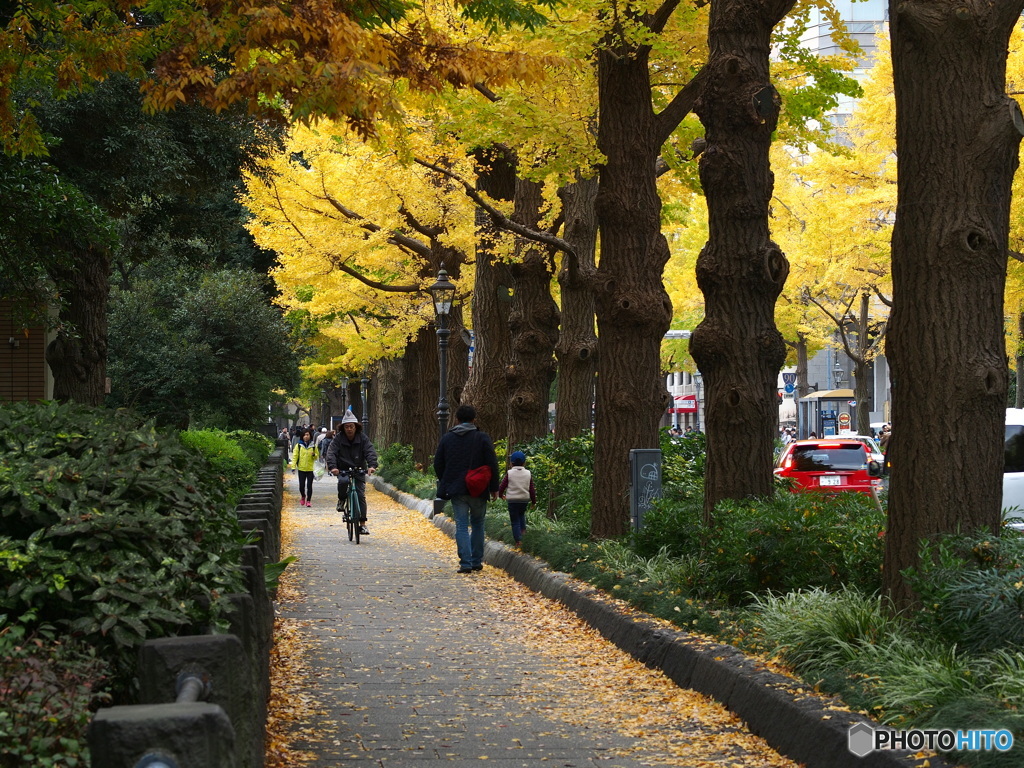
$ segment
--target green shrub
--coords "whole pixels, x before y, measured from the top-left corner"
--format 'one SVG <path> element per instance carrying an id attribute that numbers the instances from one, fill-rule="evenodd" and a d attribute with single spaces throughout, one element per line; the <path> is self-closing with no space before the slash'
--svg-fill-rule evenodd
<path id="1" fill-rule="evenodd" d="M 570 525 L 574 536 L 589 536 L 591 495 L 592 490 L 594 443 L 592 434 L 585 433 L 569 440 L 557 441 L 550 435 L 535 440 L 524 447 L 513 447 L 524 451 L 527 457 L 526 467 L 532 472 L 539 505 L 548 515 Z"/>
<path id="2" fill-rule="evenodd" d="M 220 430 L 188 430 L 180 433 L 181 441 L 201 453 L 213 471 L 223 479 L 229 503 L 233 506 L 248 492 L 256 478 L 259 469 L 267 458 L 256 461 L 256 456 L 248 453 L 227 433 Z"/>
<path id="3" fill-rule="evenodd" d="M 108 672 L 108 665 L 94 655 L 94 650 L 60 637 L 49 625 L 38 626 L 31 634 L 22 624 L 9 624 L 0 631 L 0 711 L 0 765 L 18 765 L 61 768 L 87 765 L 86 730 L 95 708 L 106 702 L 107 698 L 101 691 Z"/>
<path id="4" fill-rule="evenodd" d="M 686 587 L 696 595 L 707 599 L 720 598 L 734 604 L 747 600 L 748 593 L 779 592 L 815 587 L 834 589 L 849 585 L 871 594 L 879 589 L 883 549 L 884 516 L 867 495 L 848 493 L 829 496 L 810 493 L 798 494 L 780 493 L 768 500 L 722 501 L 715 510 L 713 527 L 704 524 L 701 498 L 676 502 L 662 498 L 645 517 L 645 528 L 634 537 L 637 554 L 649 558 L 662 551 L 667 557 L 699 557 L 703 567 L 697 570 L 698 578 Z"/>
<path id="5" fill-rule="evenodd" d="M 205 629 L 220 622 L 228 605 L 224 595 L 242 590 L 240 549 L 244 539 L 221 480 L 200 456 L 171 433 L 160 432 L 134 415 L 69 404 L 45 403 L 41 405 L 17 404 L 0 409 L 0 520 L 4 534 L 0 541 L 0 627 L 18 623 L 54 625 L 60 633 L 96 647 L 98 656 L 111 661 L 119 685 L 125 685 L 134 666 L 136 646 L 144 639 Z"/>
<path id="6" fill-rule="evenodd" d="M 413 461 L 413 450 L 411 445 L 392 444 L 380 452 L 378 473 L 385 481 L 401 490 L 424 499 L 433 499 L 436 494 L 437 481 L 431 465 L 422 472 Z"/>
<path id="7" fill-rule="evenodd" d="M 225 436 L 240 447 L 251 462 L 259 469 L 264 465 L 275 447 L 275 441 L 264 435 L 250 430 L 236 430 L 225 433 Z"/>

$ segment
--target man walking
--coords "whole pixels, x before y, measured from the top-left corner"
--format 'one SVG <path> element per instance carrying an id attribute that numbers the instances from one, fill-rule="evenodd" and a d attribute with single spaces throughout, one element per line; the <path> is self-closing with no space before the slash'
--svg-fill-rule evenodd
<path id="1" fill-rule="evenodd" d="M 476 412 L 474 407 L 463 404 L 456 411 L 456 419 L 460 422 L 443 436 L 435 453 L 434 464 L 435 473 L 438 478 L 438 493 L 441 498 L 451 499 L 456 529 L 456 540 L 459 563 L 458 573 L 468 573 L 482 569 L 485 536 L 484 526 L 487 498 L 496 499 L 499 485 L 497 460 L 493 443 L 487 434 L 479 430 L 475 423 Z M 467 472 L 483 470 L 472 474 L 476 476 L 467 485 Z M 473 489 L 478 482 L 482 487 Z"/>

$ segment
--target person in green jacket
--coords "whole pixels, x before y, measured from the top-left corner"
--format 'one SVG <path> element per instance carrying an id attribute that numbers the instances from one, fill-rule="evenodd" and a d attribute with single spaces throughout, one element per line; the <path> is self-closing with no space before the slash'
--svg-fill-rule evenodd
<path id="1" fill-rule="evenodd" d="M 303 432 L 302 437 L 294 446 L 291 468 L 298 468 L 299 488 L 301 497 L 300 506 L 311 506 L 314 475 L 314 465 L 319 456 L 318 448 L 314 445 L 312 431 L 308 429 Z"/>

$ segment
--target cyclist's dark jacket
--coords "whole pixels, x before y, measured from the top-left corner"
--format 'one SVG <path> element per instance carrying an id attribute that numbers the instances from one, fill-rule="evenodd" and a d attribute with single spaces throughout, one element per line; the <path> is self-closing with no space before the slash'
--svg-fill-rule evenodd
<path id="1" fill-rule="evenodd" d="M 356 424 L 356 433 L 350 442 L 343 429 L 337 432 L 328 449 L 325 459 L 329 471 L 337 468 L 343 470 L 355 468 L 378 468 L 378 457 L 372 443 L 366 435 L 362 433 L 361 425 Z"/>
<path id="2" fill-rule="evenodd" d="M 488 489 L 489 493 L 497 493 L 499 483 L 497 461 L 493 444 L 489 436 L 471 423 L 462 423 L 451 429 L 444 435 L 438 446 L 434 460 L 435 473 L 439 479 L 438 486 L 438 494 L 440 498 L 451 498 L 456 495 L 467 495 L 465 476 L 467 470 L 486 465 L 490 466 L 492 474 Z"/>

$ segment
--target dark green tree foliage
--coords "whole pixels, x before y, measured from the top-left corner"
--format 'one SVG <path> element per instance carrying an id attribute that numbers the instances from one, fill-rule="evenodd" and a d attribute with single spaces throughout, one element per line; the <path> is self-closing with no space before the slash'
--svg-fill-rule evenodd
<path id="1" fill-rule="evenodd" d="M 97 648 L 99 656 L 114 661 L 122 686 L 133 668 L 135 649 L 144 639 L 206 630 L 222 621 L 227 604 L 224 596 L 242 590 L 240 551 L 244 538 L 232 508 L 226 503 L 224 486 L 199 453 L 183 445 L 175 435 L 161 432 L 131 413 L 52 403 L 33 405 L 19 403 L 0 409 L 0 632 L 8 623 L 30 627 L 48 624 Z"/>
<path id="2" fill-rule="evenodd" d="M 204 426 L 227 428 L 252 428 L 267 420 L 266 408 L 274 389 L 297 386 L 298 362 L 290 337 L 290 328 L 277 311 L 266 303 L 263 293 L 263 280 L 252 273 L 228 270 L 205 272 L 184 269 L 162 275 L 155 272 L 137 281 L 132 291 L 115 291 L 111 307 L 109 373 L 113 387 L 107 404 L 117 407 L 129 406 L 164 423 L 183 427 L 194 421 Z"/>
<path id="3" fill-rule="evenodd" d="M 49 163 L 34 159 L 25 160 L 0 153 L 0 296 L 38 295 L 50 285 L 50 267 L 70 267 L 74 249 L 85 249 L 93 243 L 111 247 L 116 241 L 116 232 L 109 218 L 74 185 L 61 177 L 57 168 Z"/>
<path id="4" fill-rule="evenodd" d="M 124 283 L 136 265 L 164 255 L 196 265 L 222 264 L 265 271 L 270 264 L 267 254 L 256 247 L 243 226 L 246 213 L 236 198 L 242 187 L 240 170 L 257 170 L 255 159 L 275 150 L 275 133 L 237 110 L 219 114 L 190 105 L 169 113 L 144 114 L 136 82 L 119 75 L 72 101 L 46 101 L 39 114 L 40 123 L 54 139 L 50 160 L 62 175 L 116 220 L 122 243 L 113 256 L 115 276 Z"/>

